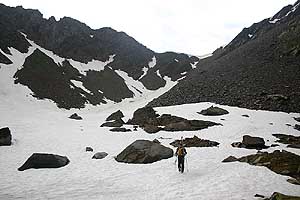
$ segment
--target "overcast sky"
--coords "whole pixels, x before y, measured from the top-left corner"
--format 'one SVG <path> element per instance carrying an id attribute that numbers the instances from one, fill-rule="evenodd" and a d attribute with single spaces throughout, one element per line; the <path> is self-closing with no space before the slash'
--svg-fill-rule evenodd
<path id="1" fill-rule="evenodd" d="M 125 32 L 149 48 L 157 52 L 171 51 L 180 52 L 196 55 L 201 55 L 209 53 L 221 46 L 225 45 L 231 41 L 244 27 L 248 27 L 252 24 L 272 16 L 284 6 L 289 4 L 293 4 L 297 0 L 0 0 L 4 4 L 12 6 L 22 5 L 25 8 L 30 8 L 39 9 L 46 19 L 53 15 L 58 20 L 64 16 L 69 16 L 83 22 L 94 29 L 105 27 L 111 27 L 116 30 Z"/>

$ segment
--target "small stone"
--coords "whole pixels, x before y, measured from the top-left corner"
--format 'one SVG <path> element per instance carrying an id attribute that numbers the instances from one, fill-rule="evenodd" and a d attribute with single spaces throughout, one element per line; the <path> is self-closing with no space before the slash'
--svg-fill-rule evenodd
<path id="1" fill-rule="evenodd" d="M 95 154 L 94 155 L 92 158 L 93 159 L 101 159 L 105 158 L 108 154 L 105 152 L 98 152 Z"/>
<path id="2" fill-rule="evenodd" d="M 93 152 L 93 148 L 91 147 L 86 147 L 86 152 Z"/>

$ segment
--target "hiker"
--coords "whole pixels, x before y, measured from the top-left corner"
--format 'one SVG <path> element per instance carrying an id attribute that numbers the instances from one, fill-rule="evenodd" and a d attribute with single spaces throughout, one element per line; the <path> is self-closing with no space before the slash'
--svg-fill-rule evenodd
<path id="1" fill-rule="evenodd" d="M 179 172 L 183 173 L 184 171 L 184 158 L 187 153 L 186 149 L 185 149 L 182 141 L 181 141 L 178 148 L 177 149 L 175 155 L 176 156 L 178 157 L 178 168 Z"/>

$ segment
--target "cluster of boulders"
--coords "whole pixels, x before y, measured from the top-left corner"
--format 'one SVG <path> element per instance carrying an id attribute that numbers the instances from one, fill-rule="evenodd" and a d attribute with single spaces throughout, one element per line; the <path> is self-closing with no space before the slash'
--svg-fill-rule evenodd
<path id="1" fill-rule="evenodd" d="M 217 116 L 224 115 L 230 113 L 227 110 L 217 107 L 212 106 L 206 109 L 201 111 L 202 112 L 198 112 L 196 113 L 201 114 L 207 116 Z"/>
<path id="2" fill-rule="evenodd" d="M 288 144 L 287 147 L 292 148 L 296 148 L 300 149 L 300 136 L 287 135 L 283 134 L 274 134 L 272 135 L 280 140 L 275 141 L 277 142 L 285 144 Z"/>
<path id="3" fill-rule="evenodd" d="M 269 148 L 269 146 L 266 146 L 265 143 L 264 139 L 259 137 L 255 137 L 248 135 L 244 135 L 243 138 L 242 142 L 235 142 L 231 144 L 234 147 L 240 148 L 255 149 L 259 150 Z"/>
<path id="4" fill-rule="evenodd" d="M 169 144 L 175 147 L 179 147 L 179 146 L 182 141 L 182 144 L 186 147 L 211 147 L 218 146 L 219 144 L 218 142 L 207 140 L 199 138 L 196 136 L 195 136 L 191 138 L 186 138 L 182 140 L 176 140 Z"/>
<path id="5" fill-rule="evenodd" d="M 176 116 L 173 116 L 169 114 L 158 115 L 155 110 L 151 107 L 142 107 L 144 108 L 140 108 L 134 112 L 133 117 L 133 118 L 128 121 L 127 124 L 135 125 L 139 125 L 141 127 L 148 133 L 155 133 L 161 131 L 159 130 L 170 131 L 192 131 L 204 129 L 210 127 L 210 126 L 221 125 L 221 124 L 213 122 L 200 120 L 188 120 L 184 118 Z"/>
<path id="6" fill-rule="evenodd" d="M 232 162 L 236 161 L 249 163 L 249 164 L 257 166 L 262 166 L 266 167 L 276 173 L 279 174 L 292 177 L 293 179 L 288 181 L 294 184 L 300 183 L 300 156 L 299 156 L 295 154 L 284 150 L 280 151 L 279 150 L 275 150 L 275 151 L 271 153 L 265 152 L 259 152 L 256 154 L 245 156 L 240 158 L 236 158 L 233 156 L 231 156 L 223 160 L 223 162 Z"/>
<path id="7" fill-rule="evenodd" d="M 163 159 L 167 159 L 173 156 L 173 150 L 160 144 L 160 143 L 156 141 L 142 140 L 137 140 L 131 144 L 124 149 L 115 159 L 119 162 L 129 163 L 140 164 L 146 164 L 155 162 Z"/>
<path id="8" fill-rule="evenodd" d="M 7 127 L 3 128 L 1 128 L 0 131 L 0 146 L 10 146 L 12 143 L 12 137 L 10 129 Z"/>

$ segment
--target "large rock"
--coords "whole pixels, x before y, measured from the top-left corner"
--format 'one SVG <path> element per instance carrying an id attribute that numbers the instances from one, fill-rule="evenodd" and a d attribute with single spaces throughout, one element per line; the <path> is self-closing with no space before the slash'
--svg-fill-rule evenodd
<path id="1" fill-rule="evenodd" d="M 266 153 L 268 152 L 259 153 L 238 158 L 238 161 L 243 162 L 249 163 L 249 164 L 257 166 L 262 166 L 266 167 L 276 173 L 279 174 L 292 177 L 296 179 L 296 180 L 300 180 L 300 156 L 290 152 L 284 150 L 280 151 L 276 150 L 272 153 Z"/>
<path id="2" fill-rule="evenodd" d="M 82 117 L 80 116 L 76 113 L 73 114 L 68 118 L 78 120 L 82 120 Z"/>
<path id="3" fill-rule="evenodd" d="M 94 155 L 92 158 L 93 159 L 101 159 L 105 158 L 108 154 L 105 152 L 98 152 L 95 154 Z"/>
<path id="4" fill-rule="evenodd" d="M 207 140 L 201 139 L 196 136 L 195 136 L 191 138 L 186 138 L 182 141 L 185 147 L 211 147 L 218 146 L 219 144 L 218 142 Z M 181 140 L 176 140 L 173 142 L 169 144 L 175 147 L 179 147 L 179 146 L 181 142 Z"/>
<path id="5" fill-rule="evenodd" d="M 206 109 L 201 111 L 202 112 L 198 112 L 196 113 L 201 114 L 207 116 L 217 116 L 224 115 L 230 113 L 227 110 L 217 107 L 212 106 Z"/>
<path id="6" fill-rule="evenodd" d="M 158 124 L 156 125 L 165 126 L 169 124 L 176 123 L 186 120 L 187 119 L 181 118 L 183 117 L 173 116 L 169 114 L 164 114 L 159 117 L 157 119 Z"/>
<path id="7" fill-rule="evenodd" d="M 277 192 L 275 192 L 275 194 L 274 192 L 270 198 L 263 199 L 266 200 L 300 200 L 300 197 L 294 196 L 285 195 Z"/>
<path id="8" fill-rule="evenodd" d="M 179 122 L 169 124 L 164 127 L 163 130 L 168 131 L 192 131 L 204 129 L 209 127 L 217 125 L 222 125 L 214 122 L 199 120 L 184 120 Z"/>
<path id="9" fill-rule="evenodd" d="M 265 143 L 264 139 L 259 137 L 255 137 L 247 135 L 244 135 L 243 138 L 242 142 L 235 142 L 231 144 L 233 147 L 244 148 L 251 149 L 255 149 L 259 150 L 269 148 L 269 146 L 266 146 Z"/>
<path id="10" fill-rule="evenodd" d="M 68 158 L 65 156 L 56 155 L 52 154 L 40 153 L 35 153 L 31 155 L 23 165 L 17 170 L 22 171 L 32 168 L 36 169 L 43 168 L 59 168 L 65 166 L 70 162 Z"/>
<path id="11" fill-rule="evenodd" d="M 289 144 L 288 145 L 287 147 L 294 148 L 300 148 L 300 136 L 287 135 L 283 134 L 274 134 L 272 135 L 280 140 L 275 141 L 277 142 L 285 144 Z"/>
<path id="12" fill-rule="evenodd" d="M 109 116 L 107 117 L 106 121 L 119 120 L 120 120 L 124 117 L 123 113 L 119 110 L 113 113 Z"/>
<path id="13" fill-rule="evenodd" d="M 103 123 L 101 126 L 102 127 L 119 127 L 123 126 L 124 122 L 122 119 L 118 119 L 118 120 L 111 121 Z"/>
<path id="14" fill-rule="evenodd" d="M 160 160 L 169 158 L 173 156 L 173 150 L 160 144 L 151 141 L 145 140 L 137 140 L 124 149 L 116 158 L 116 161 L 121 162 L 128 163 L 143 164 L 152 163 Z"/>
<path id="15" fill-rule="evenodd" d="M 122 127 L 117 127 L 110 129 L 110 131 L 115 132 L 131 132 L 131 129 L 129 129 Z"/>
<path id="16" fill-rule="evenodd" d="M 7 127 L 3 128 L 1 128 L 0 131 L 0 146 L 7 146 L 11 145 L 12 136 L 9 128 Z"/>
<path id="17" fill-rule="evenodd" d="M 161 129 L 160 127 L 154 125 L 148 124 L 146 124 L 143 128 L 145 132 L 152 134 L 155 133 L 159 132 Z"/>
<path id="18" fill-rule="evenodd" d="M 155 110 L 151 107 L 144 107 L 136 110 L 133 115 L 133 118 L 128 121 L 127 123 L 130 124 L 144 126 L 144 125 L 149 123 L 149 120 L 154 119 L 155 119 L 160 115 L 157 115 Z"/>

